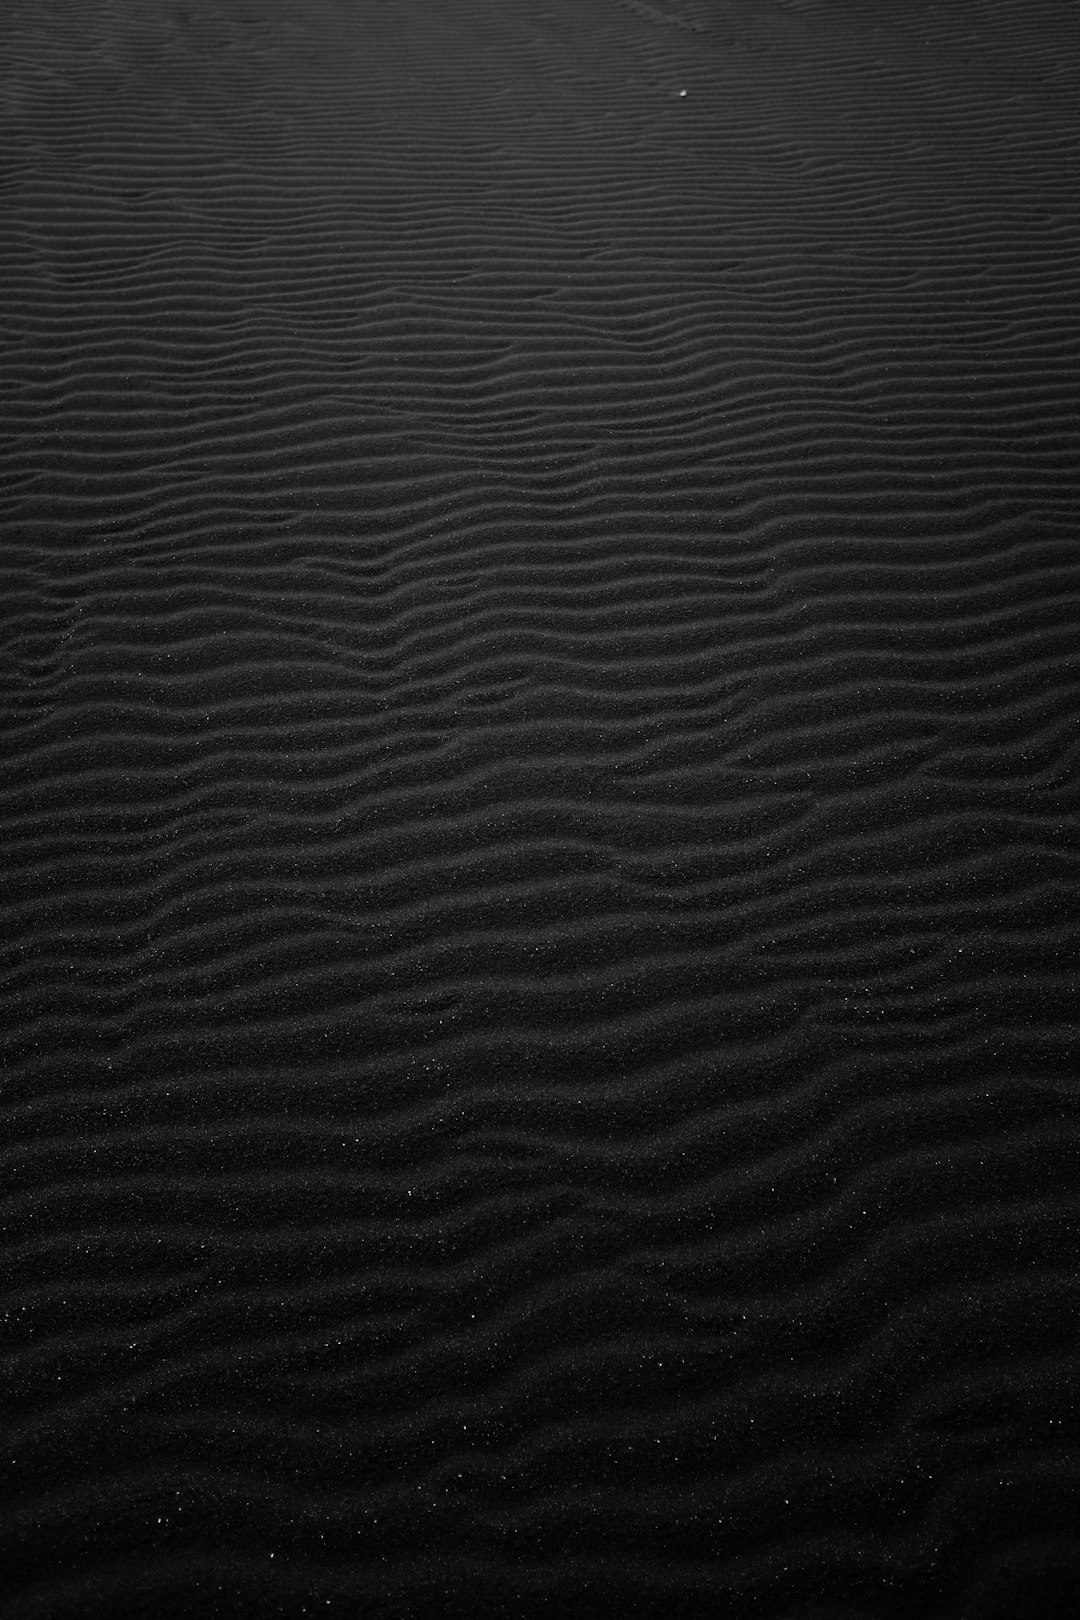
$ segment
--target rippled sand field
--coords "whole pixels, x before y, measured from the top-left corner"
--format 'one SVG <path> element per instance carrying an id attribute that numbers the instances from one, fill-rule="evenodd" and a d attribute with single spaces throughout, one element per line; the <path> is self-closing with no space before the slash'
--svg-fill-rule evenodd
<path id="1" fill-rule="evenodd" d="M 604 1620 L 1053 1620 L 1080 1612 L 1080 1445 L 1077 1438 L 1080 842 L 1080 13 L 1061 1 L 640 0 L 4 0 L 0 7 L 0 1387 L 4 1389 L 0 1601 L 4 1620 L 151 1620 L 291 1616 Z"/>

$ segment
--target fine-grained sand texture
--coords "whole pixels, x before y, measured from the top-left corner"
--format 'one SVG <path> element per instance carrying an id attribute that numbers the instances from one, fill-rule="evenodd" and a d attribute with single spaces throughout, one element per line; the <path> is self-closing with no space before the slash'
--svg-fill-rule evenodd
<path id="1" fill-rule="evenodd" d="M 3 1429 L 0 1608 L 5 1620 L 268 1616 L 832 1620 L 1012 1620 L 1080 1613 L 1078 877 L 1080 873 L 1080 8 L 1063 0 L 440 0 L 4 0 L 0 7 L 0 1188 Z"/>

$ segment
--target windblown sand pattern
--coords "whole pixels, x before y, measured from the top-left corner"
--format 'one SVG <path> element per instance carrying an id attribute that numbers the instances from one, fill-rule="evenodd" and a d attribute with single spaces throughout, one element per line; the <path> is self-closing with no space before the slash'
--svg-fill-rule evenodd
<path id="1" fill-rule="evenodd" d="M 1067 2 L 638 0 L 4 0 L 0 79 L 0 607 L 4 1497 L 4 1617 L 228 1616 L 1053 1617 L 1080 1602 L 1080 1452 L 1076 1427 L 1080 586 L 1080 14 Z"/>

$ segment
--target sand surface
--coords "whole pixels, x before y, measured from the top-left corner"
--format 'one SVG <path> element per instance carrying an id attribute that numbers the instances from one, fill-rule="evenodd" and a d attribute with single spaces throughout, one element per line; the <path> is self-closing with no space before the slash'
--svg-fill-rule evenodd
<path id="1" fill-rule="evenodd" d="M 1078 917 L 1080 874 L 1080 8 L 1063 0 L 440 0 L 3 0 L 0 11 L 0 1182 L 3 1431 L 0 1608 L 5 1620 L 279 1617 L 697 1620 L 1047 1620 L 1080 1612 Z"/>

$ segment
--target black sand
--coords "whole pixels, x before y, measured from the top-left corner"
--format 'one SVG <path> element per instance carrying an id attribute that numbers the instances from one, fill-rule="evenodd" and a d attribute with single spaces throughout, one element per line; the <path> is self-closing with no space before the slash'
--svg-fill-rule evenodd
<path id="1" fill-rule="evenodd" d="M 1080 871 L 1080 8 L 1064 0 L 661 0 L 4 0 L 0 8 L 0 887 L 5 1620 L 202 1616 L 1040 1617 L 1080 1613 L 1077 900 Z"/>

